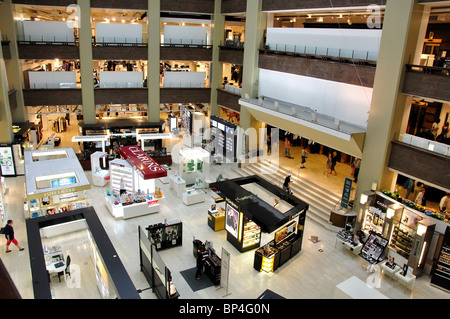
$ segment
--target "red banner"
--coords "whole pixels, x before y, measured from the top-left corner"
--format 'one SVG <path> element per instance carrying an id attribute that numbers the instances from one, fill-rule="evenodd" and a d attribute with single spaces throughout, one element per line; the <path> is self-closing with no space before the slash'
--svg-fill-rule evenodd
<path id="1" fill-rule="evenodd" d="M 137 169 L 138 173 L 145 179 L 151 179 L 165 177 L 167 176 L 167 171 L 143 151 L 140 147 L 136 146 L 126 146 L 124 147 L 119 147 L 118 150 L 119 154 L 133 166 Z"/>

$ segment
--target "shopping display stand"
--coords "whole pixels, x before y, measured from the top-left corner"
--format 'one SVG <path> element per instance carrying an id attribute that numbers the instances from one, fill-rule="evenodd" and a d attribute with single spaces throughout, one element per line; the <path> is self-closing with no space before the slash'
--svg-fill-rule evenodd
<path id="1" fill-rule="evenodd" d="M 118 151 L 122 158 L 114 160 L 110 162 L 110 187 L 105 194 L 106 205 L 114 217 L 125 219 L 136 217 L 159 212 L 160 207 L 159 200 L 164 198 L 159 187 L 156 186 L 156 180 L 167 176 L 167 171 L 157 163 L 140 148 L 136 146 L 129 146 L 125 147 L 120 147 Z M 126 189 L 126 194 L 120 194 L 120 183 L 123 178 Z"/>
<path id="2" fill-rule="evenodd" d="M 209 176 L 209 162 L 210 154 L 205 150 L 201 148 L 186 148 L 180 150 L 180 154 L 179 175 L 182 180 L 186 182 L 186 187 L 182 197 L 183 203 L 186 205 L 191 205 L 204 202 L 206 198 L 205 185 L 205 176 Z"/>
<path id="3" fill-rule="evenodd" d="M 148 237 L 153 245 L 154 245 L 157 251 L 163 250 L 182 245 L 182 223 L 178 218 L 173 220 L 166 221 L 162 223 L 150 225 L 146 228 L 145 228 L 148 232 Z"/>
<path id="4" fill-rule="evenodd" d="M 104 159 L 109 155 L 105 152 L 100 152 L 98 151 L 92 154 L 91 155 L 91 163 L 92 181 L 93 185 L 102 187 L 106 185 L 108 183 L 109 171 L 110 170 L 103 169 L 101 165 L 101 160 L 102 160 L 104 164 Z"/>
<path id="5" fill-rule="evenodd" d="M 82 208 L 87 207 L 86 192 L 91 186 L 73 150 L 69 149 L 27 151 L 24 152 L 25 166 L 26 192 L 26 199 L 27 203 L 25 213 L 25 218 L 29 218 L 55 214 Z"/>
<path id="6" fill-rule="evenodd" d="M 278 262 L 278 266 L 283 264 L 299 252 L 301 248 L 306 212 L 309 208 L 308 204 L 285 192 L 280 188 L 266 181 L 258 176 L 255 175 L 217 182 L 210 185 L 211 189 L 225 199 L 225 228 L 227 232 L 227 240 L 241 253 L 261 247 L 261 232 L 278 234 L 279 231 L 289 231 L 289 236 L 285 236 L 284 240 L 277 241 L 275 246 L 280 252 L 280 262 Z M 242 187 L 242 185 L 255 183 L 269 192 L 278 198 L 283 197 L 293 208 L 285 213 L 281 212 L 252 193 Z"/>

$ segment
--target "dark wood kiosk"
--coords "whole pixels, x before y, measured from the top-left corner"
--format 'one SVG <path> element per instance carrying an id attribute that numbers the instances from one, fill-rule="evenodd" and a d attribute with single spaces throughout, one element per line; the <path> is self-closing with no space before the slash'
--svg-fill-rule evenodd
<path id="1" fill-rule="evenodd" d="M 249 176 L 210 184 L 210 188 L 224 198 L 226 202 L 226 220 L 225 227 L 227 231 L 227 240 L 242 253 L 253 249 L 259 248 L 255 253 L 254 268 L 259 271 L 274 271 L 298 253 L 301 249 L 306 213 L 309 208 L 308 204 L 285 192 L 280 188 L 257 176 Z M 282 199 L 293 207 L 284 214 L 241 186 L 252 183 L 257 184 L 277 197 Z M 260 249 L 261 237 L 261 232 L 270 233 L 275 232 L 274 239 Z"/>

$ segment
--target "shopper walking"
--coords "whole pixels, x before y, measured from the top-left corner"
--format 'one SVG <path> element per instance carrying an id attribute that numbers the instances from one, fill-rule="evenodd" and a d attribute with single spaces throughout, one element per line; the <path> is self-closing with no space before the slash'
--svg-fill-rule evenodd
<path id="1" fill-rule="evenodd" d="M 288 194 L 293 194 L 292 190 L 291 189 L 291 178 L 292 174 L 290 172 L 287 177 L 286 177 L 284 182 L 283 185 L 283 189 L 284 191 L 290 193 Z"/>
<path id="2" fill-rule="evenodd" d="M 360 169 L 361 159 L 357 158 L 356 158 L 354 162 L 354 175 L 353 173 L 354 178 L 354 182 L 357 183 L 358 181 L 358 177 Z"/>
<path id="3" fill-rule="evenodd" d="M 334 151 L 332 157 L 330 171 L 330 175 L 333 171 L 334 173 L 334 175 L 337 176 L 337 172 L 335 171 L 335 167 L 337 163 L 337 153 L 338 152 Z"/>
<path id="4" fill-rule="evenodd" d="M 286 137 L 285 140 L 285 157 L 290 158 L 288 159 L 293 159 L 293 157 L 291 157 L 290 152 L 291 145 L 290 141 L 288 137 Z"/>
<path id="5" fill-rule="evenodd" d="M 19 251 L 23 251 L 25 249 L 19 245 L 17 240 L 15 238 L 14 229 L 12 225 L 13 225 L 13 221 L 12 220 L 8 220 L 4 230 L 5 237 L 7 241 L 6 246 L 6 253 L 12 252 L 11 251 L 9 248 L 10 244 L 12 243 L 16 245 L 19 250 Z"/>
<path id="6" fill-rule="evenodd" d="M 198 250 L 197 251 L 197 260 L 196 264 L 197 270 L 195 276 L 195 277 L 198 281 L 200 278 L 201 273 L 203 272 L 203 268 L 205 260 L 204 256 L 205 252 L 205 250 L 203 246 L 199 246 Z"/>
<path id="7" fill-rule="evenodd" d="M 331 153 L 329 153 L 326 160 L 326 167 L 324 173 L 324 175 L 327 175 L 331 173 L 332 157 Z"/>
<path id="8" fill-rule="evenodd" d="M 300 168 L 305 168 L 306 158 L 307 158 L 309 153 L 306 149 L 307 148 L 302 148 L 302 156 L 301 154 L 302 159 Z"/>

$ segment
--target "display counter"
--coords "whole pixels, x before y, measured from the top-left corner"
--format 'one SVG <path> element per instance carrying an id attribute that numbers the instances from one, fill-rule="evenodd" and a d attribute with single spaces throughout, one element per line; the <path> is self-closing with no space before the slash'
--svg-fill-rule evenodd
<path id="1" fill-rule="evenodd" d="M 303 233 L 304 222 L 309 205 L 295 197 L 288 194 L 278 187 L 257 176 L 250 176 L 229 180 L 222 181 L 210 184 L 211 189 L 222 198 L 226 198 L 225 215 L 225 228 L 227 231 L 227 239 L 239 252 L 245 252 L 260 247 L 262 232 L 271 233 L 283 227 L 282 229 L 287 228 L 292 220 L 298 219 L 299 230 Z M 281 212 L 252 193 L 242 187 L 243 184 L 255 183 L 259 186 L 270 192 L 279 198 L 283 197 L 292 208 L 284 213 Z M 289 253 L 283 251 L 283 261 Z"/>
<path id="2" fill-rule="evenodd" d="M 225 230 L 225 210 L 221 207 L 216 208 L 218 209 L 209 209 L 208 212 L 208 226 L 215 231 Z"/>
<path id="3" fill-rule="evenodd" d="M 25 218 L 29 218 L 55 214 L 82 208 L 87 207 L 86 190 L 92 188 L 72 148 L 53 150 L 28 151 L 24 152 L 25 164 L 26 194 L 27 206 L 26 204 Z"/>
<path id="4" fill-rule="evenodd" d="M 180 177 L 176 175 L 173 175 L 169 176 L 169 186 L 171 190 L 175 190 L 177 197 L 181 197 L 183 194 L 185 190 L 186 186 L 186 181 L 184 180 Z"/>
<path id="5" fill-rule="evenodd" d="M 253 268 L 258 271 L 273 272 L 283 265 L 292 258 L 299 253 L 301 249 L 303 232 L 303 225 L 299 224 L 295 221 L 292 221 L 286 226 L 275 232 L 274 239 L 262 247 L 255 251 L 254 262 Z"/>
<path id="6" fill-rule="evenodd" d="M 127 219 L 159 212 L 160 207 L 159 200 L 144 200 L 140 202 L 133 201 L 133 203 L 127 204 L 122 204 L 118 196 L 111 194 L 105 193 L 104 196 L 106 205 L 109 210 L 115 218 Z"/>
<path id="7" fill-rule="evenodd" d="M 166 222 L 152 225 L 149 225 L 146 229 L 148 232 L 148 237 L 150 241 L 155 247 L 157 251 L 174 247 L 182 245 L 182 223 L 179 219 L 175 219 Z"/>
<path id="8" fill-rule="evenodd" d="M 92 182 L 95 186 L 99 186 L 102 187 L 106 185 L 108 181 L 109 175 L 109 170 L 102 168 L 102 165 L 101 160 L 103 163 L 103 165 L 106 165 L 106 161 L 107 153 L 105 152 L 96 152 L 91 155 L 91 166 Z"/>
<path id="9" fill-rule="evenodd" d="M 160 188 L 156 187 L 156 180 L 167 176 L 167 171 L 158 164 L 137 146 L 129 146 L 127 147 L 120 147 L 118 150 L 121 155 L 122 159 L 115 159 L 110 164 L 111 189 L 106 191 L 105 195 L 106 205 L 114 217 L 126 219 L 158 212 L 160 207 L 159 200 L 164 198 L 161 192 Z"/>
<path id="10" fill-rule="evenodd" d="M 199 203 L 204 202 L 206 198 L 206 193 L 203 189 L 187 188 L 185 192 L 184 192 L 182 196 L 182 200 L 185 205 L 193 205 Z"/>
<path id="11" fill-rule="evenodd" d="M 445 229 L 447 223 L 417 210 L 410 206 L 407 200 L 396 200 L 389 196 L 390 192 L 366 192 L 361 195 L 362 212 L 358 219 L 362 220 L 361 229 L 369 238 L 374 238 L 375 242 L 370 246 L 367 240 L 361 252 L 365 258 L 371 262 L 377 262 L 379 257 L 385 257 L 374 251 L 384 250 L 386 246 L 405 261 L 414 270 L 414 275 L 419 276 L 424 271 L 427 260 L 431 265 L 431 256 L 428 256 L 428 252 L 436 249 L 436 243 L 433 238 L 435 232 L 442 233 Z"/>

